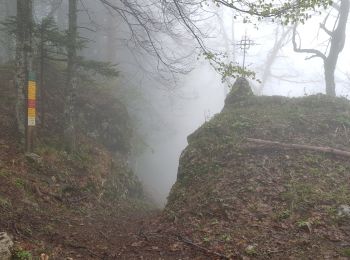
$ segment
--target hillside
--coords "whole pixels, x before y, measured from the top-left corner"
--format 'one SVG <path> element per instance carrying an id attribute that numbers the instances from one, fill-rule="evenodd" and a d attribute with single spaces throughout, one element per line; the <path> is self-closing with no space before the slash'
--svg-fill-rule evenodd
<path id="1" fill-rule="evenodd" d="M 188 137 L 189 144 L 181 156 L 177 180 L 171 191 L 166 209 L 166 219 L 176 225 L 195 243 L 205 248 L 210 252 L 219 252 L 224 258 L 243 259 L 348 259 L 350 255 L 350 168 L 349 152 L 339 155 L 327 147 L 341 150 L 350 151 L 350 102 L 344 98 L 331 98 L 324 95 L 317 95 L 299 98 L 253 96 L 247 81 L 239 78 L 226 100 L 224 110 Z M 329 152 L 322 152 L 325 148 Z"/>
<path id="2" fill-rule="evenodd" d="M 126 224 L 132 219 L 136 221 L 151 208 L 151 204 L 144 194 L 140 183 L 127 164 L 127 160 L 130 147 L 131 129 L 127 112 L 123 104 L 106 91 L 93 86 L 84 88 L 77 102 L 79 107 L 78 148 L 76 152 L 69 154 L 63 150 L 61 129 L 63 122 L 62 103 L 61 76 L 54 77 L 45 94 L 48 99 L 45 108 L 45 122 L 39 122 L 34 154 L 24 154 L 17 134 L 15 118 L 15 89 L 12 82 L 13 74 L 6 66 L 1 72 L 0 93 L 0 232 L 7 232 L 15 240 L 14 258 L 23 260 L 32 259 L 28 256 L 38 257 L 42 252 L 48 254 L 51 259 L 64 259 L 69 256 L 78 259 L 100 259 L 113 253 L 127 240 L 123 237 L 118 237 L 118 234 L 125 234 Z M 107 237 L 115 238 L 108 241 Z"/>
<path id="3" fill-rule="evenodd" d="M 0 83 L 1 92 L 6 94 L 1 96 L 0 130 L 2 134 L 0 140 L 0 232 L 8 232 L 16 243 L 13 252 L 14 259 L 29 260 L 31 255 L 35 259 L 44 253 L 51 259 L 277 259 L 348 259 L 350 255 L 350 137 L 350 102 L 344 98 L 335 98 L 319 95 L 297 98 L 254 96 L 247 82 L 243 79 L 237 80 L 226 100 L 224 110 L 188 137 L 188 146 L 181 155 L 177 181 L 171 190 L 165 210 L 161 212 L 154 209 L 142 190 L 142 186 L 127 165 L 131 129 L 124 105 L 105 91 L 95 87 L 86 89 L 78 101 L 81 111 L 80 115 L 79 150 L 73 154 L 67 154 L 62 148 L 60 141 L 60 119 L 53 115 L 61 109 L 59 103 L 54 102 L 60 94 L 55 86 L 48 90 L 52 98 L 47 107 L 46 123 L 39 134 L 35 155 L 24 155 L 17 140 L 14 118 L 14 96 L 10 72 L 7 78 L 4 73 Z"/>

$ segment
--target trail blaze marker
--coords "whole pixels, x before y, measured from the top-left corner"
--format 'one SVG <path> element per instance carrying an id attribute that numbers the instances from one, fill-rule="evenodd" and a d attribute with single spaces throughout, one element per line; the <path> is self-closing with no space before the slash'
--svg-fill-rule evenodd
<path id="1" fill-rule="evenodd" d="M 36 123 L 36 94 L 37 90 L 35 73 L 30 71 L 28 79 L 28 87 L 27 108 L 27 123 L 28 121 L 26 147 L 27 152 L 32 152 L 34 145 L 34 131 Z"/>

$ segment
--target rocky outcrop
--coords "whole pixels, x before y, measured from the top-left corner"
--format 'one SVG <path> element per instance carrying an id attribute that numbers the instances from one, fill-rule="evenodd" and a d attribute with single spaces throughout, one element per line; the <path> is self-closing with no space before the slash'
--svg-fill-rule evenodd
<path id="1" fill-rule="evenodd" d="M 334 98 L 323 95 L 319 95 L 297 98 L 290 98 L 275 96 L 253 96 L 248 83 L 245 79 L 238 79 L 227 98 L 222 112 L 209 121 L 188 137 L 189 144 L 181 155 L 177 180 L 170 193 L 166 210 L 171 220 L 183 224 L 184 233 L 191 234 L 192 241 L 215 252 L 219 250 L 230 259 L 340 259 L 350 257 L 349 219 L 350 191 L 350 164 L 349 157 L 330 152 L 335 150 L 350 151 L 350 102 L 344 98 Z"/>
<path id="2" fill-rule="evenodd" d="M 14 245 L 12 240 L 7 233 L 1 232 L 0 233 L 0 260 L 10 260 L 11 258 L 11 249 L 13 246 Z"/>

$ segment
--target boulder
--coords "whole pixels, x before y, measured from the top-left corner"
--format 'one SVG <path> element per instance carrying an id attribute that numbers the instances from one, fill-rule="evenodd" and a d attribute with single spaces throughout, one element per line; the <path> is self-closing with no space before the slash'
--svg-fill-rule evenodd
<path id="1" fill-rule="evenodd" d="M 247 79 L 241 77 L 236 80 L 236 81 L 233 85 L 230 92 L 226 98 L 225 101 L 225 105 L 236 104 L 239 102 L 244 100 L 249 97 L 254 95 L 250 85 Z"/>
<path id="2" fill-rule="evenodd" d="M 12 240 L 8 234 L 3 232 L 0 232 L 0 260 L 10 260 L 11 258 L 11 249 L 13 246 L 14 245 Z"/>

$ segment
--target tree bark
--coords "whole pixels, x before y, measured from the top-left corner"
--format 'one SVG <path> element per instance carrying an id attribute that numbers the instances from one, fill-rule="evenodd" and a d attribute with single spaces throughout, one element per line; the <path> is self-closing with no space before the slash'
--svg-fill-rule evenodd
<path id="1" fill-rule="evenodd" d="M 77 0 L 69 0 L 69 17 L 68 40 L 68 46 L 67 51 L 68 55 L 67 76 L 67 82 L 65 98 L 65 106 L 64 111 L 66 123 L 65 121 L 64 131 L 65 141 L 67 151 L 72 152 L 76 149 L 75 112 L 75 97 L 77 85 L 77 27 Z"/>
<path id="2" fill-rule="evenodd" d="M 326 59 L 324 63 L 324 73 L 326 88 L 326 94 L 330 96 L 336 96 L 336 91 L 335 76 L 334 78 L 336 63 L 336 59 L 330 60 Z"/>
<path id="3" fill-rule="evenodd" d="M 17 20 L 16 43 L 16 65 L 15 86 L 17 91 L 16 110 L 16 116 L 18 131 L 20 135 L 20 140 L 22 144 L 25 144 L 25 140 L 27 125 L 27 104 L 26 99 L 28 76 L 29 69 L 30 63 L 30 54 L 32 50 L 31 41 L 32 13 L 32 0 L 17 0 Z"/>

